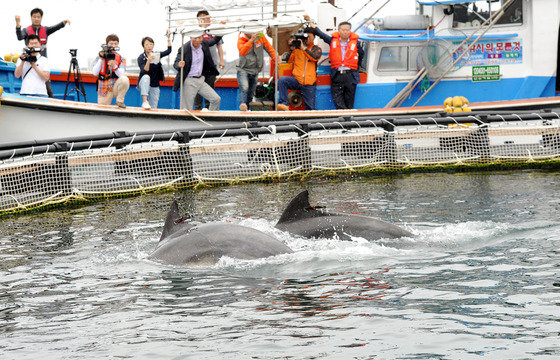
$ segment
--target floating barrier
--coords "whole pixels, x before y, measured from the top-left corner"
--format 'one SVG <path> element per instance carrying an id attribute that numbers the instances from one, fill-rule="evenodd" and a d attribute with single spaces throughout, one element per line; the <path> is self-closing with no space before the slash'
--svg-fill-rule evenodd
<path id="1" fill-rule="evenodd" d="M 62 203 L 77 202 L 109 197 L 130 195 L 158 190 L 258 181 L 353 173 L 398 172 L 440 168 L 496 165 L 511 166 L 555 163 L 560 160 L 560 116 L 555 111 L 488 114 L 477 113 L 439 114 L 434 116 L 378 118 L 343 117 L 333 120 L 318 119 L 301 122 L 250 123 L 237 127 L 215 127 L 191 131 L 147 132 L 132 133 L 118 132 L 90 137 L 6 144 L 0 145 L 0 214 L 23 212 Z"/>

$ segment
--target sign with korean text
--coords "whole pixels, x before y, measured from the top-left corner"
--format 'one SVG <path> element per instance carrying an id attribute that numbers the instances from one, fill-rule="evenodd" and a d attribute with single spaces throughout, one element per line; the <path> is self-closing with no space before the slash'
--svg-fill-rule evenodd
<path id="1" fill-rule="evenodd" d="M 514 39 L 512 40 L 500 40 L 478 41 L 470 50 L 470 54 L 464 56 L 465 61 L 461 61 L 461 65 L 466 66 L 500 65 L 511 64 L 521 64 L 523 61 L 523 56 L 522 39 Z M 457 47 L 461 42 L 454 42 Z"/>
<path id="2" fill-rule="evenodd" d="M 495 81 L 500 80 L 500 65 L 491 65 L 487 66 L 472 66 L 472 82 L 487 81 Z"/>

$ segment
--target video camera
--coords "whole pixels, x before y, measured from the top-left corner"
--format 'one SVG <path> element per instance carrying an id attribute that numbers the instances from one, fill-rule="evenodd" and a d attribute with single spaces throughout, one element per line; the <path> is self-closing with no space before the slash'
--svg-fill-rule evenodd
<path id="1" fill-rule="evenodd" d="M 32 54 L 37 53 L 39 53 L 41 51 L 41 47 L 27 47 L 23 49 L 24 53 L 22 54 L 21 58 L 23 61 L 27 61 L 31 63 L 37 61 L 37 57 L 34 55 Z"/>
<path id="2" fill-rule="evenodd" d="M 308 35 L 304 30 L 305 29 L 300 28 L 297 32 L 291 35 L 293 39 L 291 43 L 291 46 L 295 47 L 297 49 L 301 49 L 306 42 Z"/>
<path id="3" fill-rule="evenodd" d="M 115 60 L 116 58 L 115 52 L 120 50 L 120 48 L 116 46 L 114 47 L 106 44 L 102 44 L 101 47 L 104 54 L 102 55 L 100 54 L 101 57 L 107 60 Z"/>
<path id="4" fill-rule="evenodd" d="M 72 58 L 75 58 L 77 55 L 77 49 L 69 49 L 69 52 Z"/>

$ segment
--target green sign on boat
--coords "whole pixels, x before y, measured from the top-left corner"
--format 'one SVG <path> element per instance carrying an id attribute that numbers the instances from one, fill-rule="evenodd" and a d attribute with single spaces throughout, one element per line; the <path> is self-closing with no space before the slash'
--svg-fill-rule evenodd
<path id="1" fill-rule="evenodd" d="M 472 82 L 485 81 L 493 81 L 500 80 L 500 65 L 491 65 L 487 66 L 472 66 Z"/>

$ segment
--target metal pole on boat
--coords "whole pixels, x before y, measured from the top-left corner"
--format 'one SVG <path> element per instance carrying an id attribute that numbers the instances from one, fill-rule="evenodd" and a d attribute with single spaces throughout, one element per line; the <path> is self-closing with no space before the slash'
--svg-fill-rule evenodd
<path id="1" fill-rule="evenodd" d="M 183 81 L 184 65 L 180 70 L 180 108 L 183 108 L 185 104 L 184 105 L 183 94 Z M 184 33 L 181 33 L 181 61 L 184 61 Z"/>
<path id="2" fill-rule="evenodd" d="M 170 6 L 167 7 L 168 15 L 168 32 L 170 35 L 171 31 L 171 10 Z M 167 72 L 168 72 L 167 76 L 170 77 L 171 73 L 170 56 L 168 56 L 167 59 L 167 63 L 168 67 Z"/>
<path id="3" fill-rule="evenodd" d="M 354 29 L 352 30 L 355 31 L 356 31 L 364 25 L 380 11 L 384 7 L 392 0 L 388 0 L 382 5 L 371 15 L 358 26 Z"/>
<path id="4" fill-rule="evenodd" d="M 278 68 L 279 64 L 278 63 L 279 59 L 278 54 L 278 25 L 275 25 L 275 31 L 274 36 L 275 34 L 274 44 L 276 55 L 276 59 L 274 59 L 275 66 L 274 69 L 274 110 L 276 111 L 277 110 L 278 100 Z M 278 5 L 278 1 L 274 0 L 273 5 L 273 18 L 277 19 Z"/>
<path id="5" fill-rule="evenodd" d="M 278 54 L 278 25 L 275 25 L 275 50 L 276 54 L 275 65 L 274 72 L 275 72 L 274 76 L 275 78 L 274 85 L 275 83 L 274 98 L 274 109 L 277 110 L 278 100 L 278 69 L 279 65 L 278 63 L 279 59 Z"/>
<path id="6" fill-rule="evenodd" d="M 471 48 L 483 37 L 486 32 L 490 30 L 497 21 L 502 17 L 504 13 L 504 9 L 514 0 L 507 0 L 500 9 L 496 12 L 496 16 L 483 32 L 472 42 L 474 43 L 469 44 L 464 52 L 460 54 L 457 58 L 448 68 L 422 95 L 412 106 L 413 107 L 417 105 L 441 80 L 465 55 L 470 52 Z"/>

